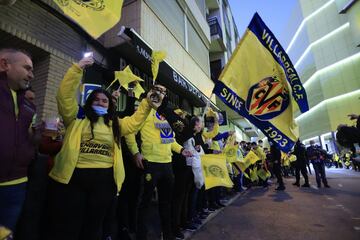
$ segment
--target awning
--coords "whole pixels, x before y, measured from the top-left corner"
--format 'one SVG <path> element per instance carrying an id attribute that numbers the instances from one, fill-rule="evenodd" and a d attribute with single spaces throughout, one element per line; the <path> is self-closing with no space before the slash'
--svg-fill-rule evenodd
<path id="1" fill-rule="evenodd" d="M 151 77 L 152 76 L 151 67 L 151 59 L 152 49 L 132 28 L 127 28 L 121 33 L 120 37 L 128 39 L 128 40 L 110 49 L 111 58 L 113 62 L 120 61 L 116 59 L 120 56 L 126 60 L 126 62 L 134 66 L 144 73 Z M 211 102 L 208 97 L 203 94 L 199 89 L 177 71 L 167 62 L 164 61 L 159 64 L 159 70 L 157 80 L 158 83 L 163 85 L 182 98 L 186 98 L 193 106 L 200 107 L 205 107 L 207 100 Z"/>

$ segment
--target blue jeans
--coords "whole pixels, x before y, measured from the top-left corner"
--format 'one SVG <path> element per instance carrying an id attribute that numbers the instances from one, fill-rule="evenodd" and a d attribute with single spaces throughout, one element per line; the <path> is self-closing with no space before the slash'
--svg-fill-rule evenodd
<path id="1" fill-rule="evenodd" d="M 16 227 L 17 222 L 20 215 L 25 200 L 27 183 L 23 183 L 14 185 L 6 186 L 0 186 L 0 224 L 8 228 L 14 232 Z"/>

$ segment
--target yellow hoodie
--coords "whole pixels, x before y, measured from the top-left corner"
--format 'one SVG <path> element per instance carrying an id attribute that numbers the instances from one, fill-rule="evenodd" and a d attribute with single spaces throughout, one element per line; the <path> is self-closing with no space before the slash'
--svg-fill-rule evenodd
<path id="1" fill-rule="evenodd" d="M 172 161 L 172 151 L 179 153 L 181 152 L 182 146 L 177 143 L 174 138 L 174 134 L 170 126 L 166 120 L 161 120 L 162 118 L 157 114 L 155 110 L 152 109 L 140 131 L 142 143 L 141 146 L 141 152 L 145 159 L 150 162 L 164 163 L 168 163 Z M 134 133 L 129 135 L 125 136 L 126 142 L 129 148 L 130 152 L 134 155 L 139 152 Z"/>
<path id="2" fill-rule="evenodd" d="M 77 119 L 78 105 L 76 99 L 76 93 L 82 77 L 83 71 L 78 65 L 74 64 L 69 69 L 60 85 L 57 96 L 58 108 L 59 112 L 63 119 L 66 127 L 65 137 L 61 151 L 56 155 L 54 165 L 49 175 L 54 180 L 64 184 L 68 184 L 79 159 L 79 155 L 82 129 L 90 127 L 90 122 L 86 117 L 83 119 Z M 122 136 L 138 131 L 148 115 L 151 109 L 146 100 L 143 100 L 138 109 L 132 116 L 119 119 L 120 132 Z M 120 191 L 125 175 L 121 150 L 114 141 L 114 155 L 114 166 L 113 164 L 115 182 L 117 186 L 117 190 Z"/>

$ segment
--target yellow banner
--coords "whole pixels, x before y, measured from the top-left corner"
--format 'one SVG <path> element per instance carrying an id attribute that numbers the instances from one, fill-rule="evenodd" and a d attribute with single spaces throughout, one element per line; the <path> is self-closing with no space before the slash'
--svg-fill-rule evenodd
<path id="1" fill-rule="evenodd" d="M 201 161 L 203 174 L 205 182 L 205 188 L 208 189 L 218 186 L 222 186 L 231 188 L 233 185 L 233 183 L 230 178 L 229 175 L 226 165 L 226 159 L 225 155 L 221 154 L 204 154 L 206 155 L 201 155 Z"/>
<path id="2" fill-rule="evenodd" d="M 64 14 L 70 18 L 79 25 L 90 35 L 95 39 L 101 36 L 105 32 L 111 28 L 117 23 L 118 23 L 121 17 L 121 13 L 123 2 L 123 0 L 93 0 L 89 1 L 75 0 L 54 0 L 58 7 L 62 10 Z"/>

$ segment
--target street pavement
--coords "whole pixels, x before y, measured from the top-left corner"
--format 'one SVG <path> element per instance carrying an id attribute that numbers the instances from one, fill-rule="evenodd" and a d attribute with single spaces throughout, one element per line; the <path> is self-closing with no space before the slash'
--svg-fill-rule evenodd
<path id="1" fill-rule="evenodd" d="M 264 188 L 256 187 L 249 190 L 244 194 L 241 195 L 231 204 L 217 213 L 218 214 L 200 228 L 196 233 L 190 237 L 194 240 L 226 240 L 233 239 L 260 240 L 258 239 L 272 240 L 360 240 L 360 173 L 352 170 L 331 168 L 326 170 L 328 181 L 331 188 L 317 188 L 314 175 L 310 175 L 310 180 L 311 188 L 299 188 L 292 185 L 295 180 L 291 177 L 285 179 L 286 189 L 283 193 L 275 191 L 276 184 L 272 184 L 269 188 Z"/>

